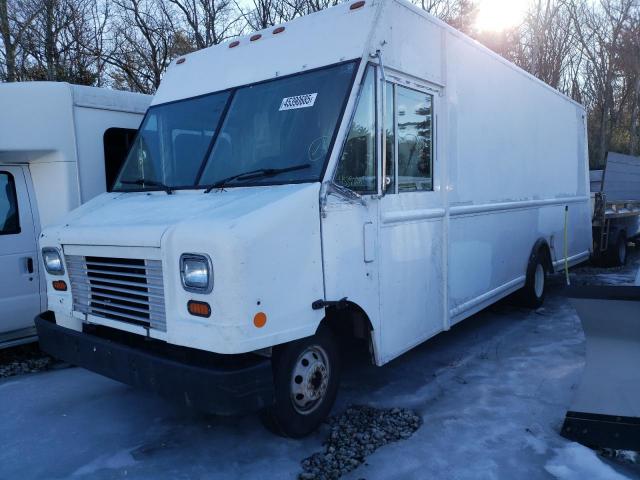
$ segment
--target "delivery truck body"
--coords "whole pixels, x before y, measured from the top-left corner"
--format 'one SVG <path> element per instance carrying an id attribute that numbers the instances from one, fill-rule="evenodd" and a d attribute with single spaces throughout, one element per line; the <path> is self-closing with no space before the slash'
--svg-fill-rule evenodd
<path id="1" fill-rule="evenodd" d="M 313 430 L 329 412 L 337 393 L 340 371 L 338 340 L 341 336 L 360 338 L 369 343 L 372 361 L 380 366 L 515 291 L 533 308 L 544 300 L 546 274 L 563 265 L 574 265 L 590 256 L 591 228 L 585 113 L 583 107 L 425 12 L 402 0 L 370 0 L 347 3 L 176 59 L 166 73 L 112 192 L 99 196 L 45 232 L 40 240 L 47 272 L 48 310 L 36 320 L 43 347 L 54 355 L 129 384 L 144 387 L 211 412 L 226 414 L 262 408 L 268 424 L 285 435 L 302 436 Z"/>
<path id="2" fill-rule="evenodd" d="M 147 95 L 55 82 L 26 82 L 0 84 L 0 348 L 35 341 L 34 315 L 46 308 L 46 291 L 37 242 L 41 227 L 59 222 L 65 214 L 82 203 L 110 189 L 151 98 Z"/>

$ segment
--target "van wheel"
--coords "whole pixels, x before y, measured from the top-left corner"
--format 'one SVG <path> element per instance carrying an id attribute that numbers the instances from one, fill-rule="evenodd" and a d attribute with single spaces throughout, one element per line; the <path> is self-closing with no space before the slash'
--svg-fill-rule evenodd
<path id="1" fill-rule="evenodd" d="M 335 401 L 340 380 L 340 361 L 337 343 L 330 329 L 323 324 L 314 336 L 284 344 L 275 350 L 272 358 L 275 392 L 275 404 L 263 412 L 262 419 L 266 427 L 277 434 L 294 438 L 304 437 L 314 431 L 327 417 Z"/>
<path id="2" fill-rule="evenodd" d="M 543 250 L 538 250 L 530 260 L 527 270 L 525 285 L 521 291 L 521 298 L 524 305 L 533 309 L 538 308 L 543 304 L 546 292 L 547 268 Z"/>
<path id="3" fill-rule="evenodd" d="M 621 266 L 626 264 L 627 256 L 627 238 L 625 232 L 621 231 L 617 236 L 615 244 L 610 247 L 608 254 L 609 259 L 608 264 L 611 266 Z"/>

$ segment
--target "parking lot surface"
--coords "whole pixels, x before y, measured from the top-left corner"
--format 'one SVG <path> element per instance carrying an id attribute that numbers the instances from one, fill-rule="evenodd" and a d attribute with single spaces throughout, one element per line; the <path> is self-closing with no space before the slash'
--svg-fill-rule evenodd
<path id="1" fill-rule="evenodd" d="M 606 458 L 560 437 L 558 433 L 584 364 L 584 337 L 576 314 L 561 293 L 562 275 L 555 275 L 544 308 L 534 312 L 504 301 L 478 314 L 381 368 L 369 365 L 359 357 L 349 358 L 334 414 L 338 415 L 352 405 L 410 408 L 422 418 L 422 426 L 409 438 L 381 447 L 344 478 L 403 478 L 492 479 L 528 478 L 593 479 L 640 478 L 639 464 Z M 322 449 L 329 426 L 302 440 L 282 439 L 264 430 L 257 415 L 229 418 L 205 416 L 76 367 L 0 378 L 0 479 L 63 478 L 241 478 L 276 479 L 296 478 L 302 471 L 300 461 Z M 579 268 L 571 275 L 574 283 L 632 283 L 640 261 L 635 253 L 627 268 L 612 270 Z"/>

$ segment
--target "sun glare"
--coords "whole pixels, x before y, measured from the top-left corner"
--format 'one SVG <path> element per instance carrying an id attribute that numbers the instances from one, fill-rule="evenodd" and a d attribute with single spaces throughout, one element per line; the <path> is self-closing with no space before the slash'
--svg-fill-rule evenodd
<path id="1" fill-rule="evenodd" d="M 523 20 L 527 4 L 527 0 L 479 0 L 478 5 L 475 27 L 480 31 L 501 31 L 517 25 Z"/>

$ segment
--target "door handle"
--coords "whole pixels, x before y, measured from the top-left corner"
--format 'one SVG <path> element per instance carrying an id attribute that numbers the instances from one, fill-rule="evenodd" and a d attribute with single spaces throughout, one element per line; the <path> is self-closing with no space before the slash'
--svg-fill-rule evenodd
<path id="1" fill-rule="evenodd" d="M 33 274 L 34 272 L 34 267 L 33 258 L 31 257 L 27 257 L 25 258 L 26 262 L 26 267 L 27 271 L 29 274 Z"/>

